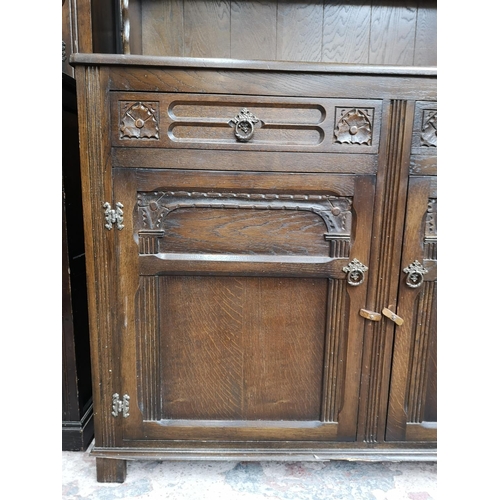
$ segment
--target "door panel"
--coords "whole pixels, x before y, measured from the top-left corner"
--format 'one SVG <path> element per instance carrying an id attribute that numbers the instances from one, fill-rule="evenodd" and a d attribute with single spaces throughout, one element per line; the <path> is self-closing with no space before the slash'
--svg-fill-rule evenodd
<path id="1" fill-rule="evenodd" d="M 124 440 L 214 439 L 271 440 L 355 440 L 362 339 L 364 322 L 359 313 L 365 302 L 369 271 L 361 266 L 369 260 L 375 180 L 374 176 L 302 174 L 282 183 L 277 193 L 275 174 L 217 174 L 218 189 L 206 189 L 214 175 L 208 171 L 184 176 L 177 171 L 114 168 L 114 200 L 124 205 L 123 229 L 116 236 L 120 274 L 118 320 L 122 340 L 121 347 L 122 393 L 130 396 L 130 414 L 123 422 Z"/>
<path id="2" fill-rule="evenodd" d="M 162 419 L 239 420 L 320 420 L 322 372 L 326 314 L 327 280 L 302 278 L 179 276 L 159 276 L 160 341 L 161 351 L 165 353 L 161 363 Z"/>
<path id="3" fill-rule="evenodd" d="M 404 324 L 396 327 L 393 364 L 391 380 L 386 437 L 387 441 L 435 441 L 437 430 L 437 411 L 436 392 L 437 368 L 436 364 L 437 344 L 436 304 L 437 298 L 437 201 L 435 177 L 410 177 L 408 201 L 403 248 L 402 269 L 398 302 L 398 315 L 404 319 Z"/>

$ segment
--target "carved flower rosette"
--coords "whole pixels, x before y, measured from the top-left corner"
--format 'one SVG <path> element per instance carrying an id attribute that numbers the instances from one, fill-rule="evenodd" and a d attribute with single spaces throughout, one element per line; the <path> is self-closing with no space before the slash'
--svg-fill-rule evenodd
<path id="1" fill-rule="evenodd" d="M 365 145 L 371 145 L 372 137 L 372 127 L 368 114 L 358 108 L 344 112 L 337 124 L 334 134 L 335 134 L 336 142 L 339 143 Z"/>
<path id="2" fill-rule="evenodd" d="M 437 112 L 432 112 L 426 114 L 422 128 L 421 137 L 421 145 L 429 147 L 437 147 Z"/>
<path id="3" fill-rule="evenodd" d="M 157 116 L 157 112 L 151 103 L 138 102 L 128 106 L 121 120 L 120 128 L 121 138 L 140 139 L 159 139 L 159 132 Z"/>

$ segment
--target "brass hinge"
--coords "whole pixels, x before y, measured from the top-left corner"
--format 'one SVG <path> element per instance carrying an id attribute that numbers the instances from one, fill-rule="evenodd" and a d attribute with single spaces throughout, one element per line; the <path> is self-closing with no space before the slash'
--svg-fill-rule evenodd
<path id="1" fill-rule="evenodd" d="M 130 403 L 129 405 L 130 396 L 125 393 L 121 401 L 118 393 L 113 394 L 112 408 L 112 412 L 111 412 L 114 417 L 117 417 L 121 411 L 123 413 L 123 417 L 126 418 L 129 416 L 129 411 Z"/>
<path id="2" fill-rule="evenodd" d="M 122 207 L 123 209 L 123 204 L 119 202 L 116 203 L 116 210 L 111 208 L 110 203 L 106 202 L 102 205 L 105 210 L 105 222 L 106 220 L 105 227 L 110 231 L 115 223 L 118 230 L 122 230 L 124 228 L 123 221 L 123 214 Z"/>

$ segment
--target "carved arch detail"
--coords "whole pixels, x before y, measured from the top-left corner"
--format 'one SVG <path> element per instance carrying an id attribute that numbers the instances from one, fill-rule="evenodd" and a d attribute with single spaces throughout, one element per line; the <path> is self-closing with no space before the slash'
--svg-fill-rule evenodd
<path id="1" fill-rule="evenodd" d="M 343 239 L 349 239 L 351 232 L 352 217 L 351 208 L 352 203 L 351 198 L 320 195 L 290 195 L 242 193 L 189 192 L 185 191 L 155 191 L 153 192 L 139 192 L 137 197 L 140 220 L 141 232 L 162 232 L 168 216 L 172 211 L 185 208 L 192 208 L 268 210 L 296 210 L 313 212 L 323 219 L 327 229 L 325 236 L 326 240 Z"/>

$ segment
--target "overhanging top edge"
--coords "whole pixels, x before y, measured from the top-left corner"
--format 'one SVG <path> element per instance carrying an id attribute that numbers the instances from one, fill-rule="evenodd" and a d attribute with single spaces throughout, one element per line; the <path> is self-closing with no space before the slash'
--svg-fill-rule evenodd
<path id="1" fill-rule="evenodd" d="M 74 66 L 78 65 L 143 66 L 163 68 L 212 69 L 287 72 L 301 72 L 347 74 L 410 76 L 424 76 L 437 77 L 437 67 L 431 67 L 357 64 L 275 61 L 248 60 L 213 58 L 200 58 L 178 57 L 134 55 L 87 53 L 75 53 L 70 56 L 70 63 Z"/>

